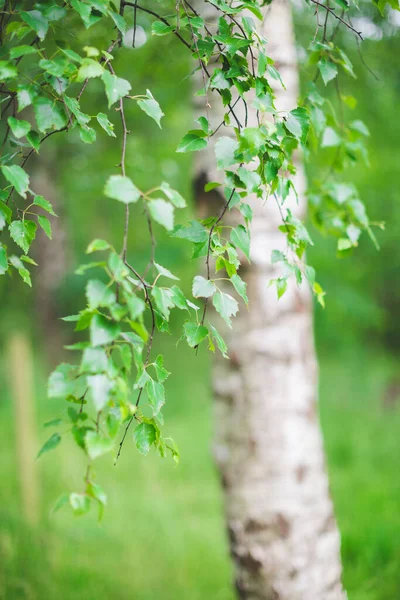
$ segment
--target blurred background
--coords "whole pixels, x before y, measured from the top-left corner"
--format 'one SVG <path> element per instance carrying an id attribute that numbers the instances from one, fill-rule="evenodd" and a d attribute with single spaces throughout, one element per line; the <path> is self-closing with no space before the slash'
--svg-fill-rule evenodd
<path id="1" fill-rule="evenodd" d="M 64 440 L 57 450 L 36 462 L 33 458 L 49 434 L 42 424 L 64 409 L 46 398 L 46 377 L 63 356 L 62 346 L 72 341 L 72 328 L 58 318 L 75 313 L 84 302 L 85 276 L 73 275 L 91 238 L 106 238 L 121 246 L 124 207 L 106 199 L 102 192 L 106 177 L 113 172 L 119 156 L 119 142 L 100 133 L 94 145 L 84 145 L 71 134 L 54 136 L 37 161 L 29 169 L 45 197 L 52 201 L 60 218 L 52 220 L 55 233 L 52 243 L 40 236 L 35 246 L 38 266 L 32 291 L 16 278 L 1 281 L 0 376 L 1 468 L 0 503 L 0 597 L 7 600 L 68 598 L 79 599 L 192 600 L 233 600 L 230 563 L 224 526 L 222 497 L 211 454 L 212 430 L 212 401 L 209 382 L 210 358 L 206 353 L 192 354 L 172 339 L 162 341 L 167 368 L 174 373 L 167 383 L 168 401 L 164 412 L 169 431 L 179 445 L 182 459 L 179 466 L 152 456 L 144 458 L 127 444 L 116 468 L 107 456 L 99 461 L 98 476 L 108 494 L 108 509 L 101 525 L 94 515 L 77 520 L 66 509 L 52 515 L 51 508 L 60 493 L 81 488 L 85 462 L 78 449 Z M 320 366 L 320 405 L 332 494 L 342 538 L 344 581 L 350 600 L 393 600 L 400 597 L 400 372 L 398 366 L 400 343 L 400 255 L 397 242 L 400 225 L 399 156 L 400 40 L 394 11 L 382 19 L 371 6 L 371 17 L 357 24 L 365 35 L 361 57 L 355 40 L 346 34 L 344 42 L 359 78 L 341 80 L 341 93 L 357 98 L 357 117 L 365 121 L 371 131 L 369 163 L 345 173 L 357 186 L 373 220 L 387 222 L 386 230 L 379 233 L 380 253 L 366 237 L 351 257 L 337 259 L 334 240 L 320 239 L 314 230 L 315 249 L 308 255 L 327 294 L 327 309 L 315 308 L 315 333 Z M 151 90 L 165 112 L 162 131 L 134 106 L 128 107 L 129 139 L 126 171 L 141 188 L 149 188 L 166 179 L 190 201 L 184 220 L 193 212 L 190 156 L 174 154 L 177 143 L 192 123 L 189 59 L 169 36 L 151 40 L 149 21 L 141 14 L 135 50 L 128 36 L 116 62 L 116 70 L 132 82 L 133 94 Z M 188 290 L 197 265 L 188 270 L 190 258 L 186 246 L 165 236 L 159 228 L 158 260 L 181 277 L 182 287 Z M 148 249 L 145 228 L 140 227 L 141 214 L 134 215 L 128 250 L 138 265 L 147 263 Z M 294 11 L 299 43 L 310 39 L 309 22 L 301 11 Z M 94 84 L 83 103 L 84 111 L 95 115 L 102 107 Z M 101 31 L 80 32 L 92 45 L 101 45 Z M 310 180 L 319 174 L 319 157 L 308 166 Z M 301 76 L 305 85 L 309 75 L 300 50 Z M 182 325 L 176 313 L 170 325 L 175 331 Z M 336 102 L 334 86 L 331 101 Z"/>

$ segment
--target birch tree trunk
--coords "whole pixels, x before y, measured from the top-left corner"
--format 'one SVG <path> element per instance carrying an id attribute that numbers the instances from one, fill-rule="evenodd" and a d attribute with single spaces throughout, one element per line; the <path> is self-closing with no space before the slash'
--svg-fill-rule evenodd
<path id="1" fill-rule="evenodd" d="M 254 211 L 252 230 L 251 263 L 239 272 L 248 284 L 249 309 L 242 307 L 231 331 L 224 331 L 230 350 L 230 361 L 215 355 L 213 375 L 215 399 L 215 455 L 224 490 L 231 551 L 234 558 L 238 596 L 244 600 L 344 600 L 341 580 L 340 542 L 330 497 L 317 407 L 317 369 L 313 338 L 312 302 L 307 286 L 299 288 L 293 282 L 280 302 L 276 297 L 276 289 L 268 286 L 269 279 L 279 277 L 279 266 L 270 263 L 272 249 L 285 250 L 285 238 L 278 230 L 282 218 L 273 198 L 264 205 L 258 198 L 249 196 L 248 200 Z M 297 105 L 298 77 L 290 8 L 287 0 L 274 0 L 265 10 L 265 19 L 260 29 L 268 41 L 269 56 L 273 56 L 287 89 L 276 89 L 279 110 L 291 110 Z M 219 180 L 212 151 L 200 157 L 196 167 L 196 187 L 201 204 L 211 201 L 200 191 L 205 181 Z M 299 163 L 296 184 L 300 199 L 298 205 L 293 198 L 286 201 L 293 214 L 303 218 L 306 208 L 304 195 L 305 181 L 303 168 Z M 216 98 L 211 100 L 210 116 L 213 126 L 221 121 L 221 102 Z M 249 107 L 249 126 L 257 126 L 255 111 Z M 198 4 L 204 14 L 205 2 Z M 233 211 L 225 220 L 234 219 Z"/>

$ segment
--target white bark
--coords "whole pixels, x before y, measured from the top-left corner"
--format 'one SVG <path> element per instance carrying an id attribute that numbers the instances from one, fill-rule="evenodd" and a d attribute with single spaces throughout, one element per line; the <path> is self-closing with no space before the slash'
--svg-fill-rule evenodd
<path id="1" fill-rule="evenodd" d="M 273 198 L 264 205 L 255 197 L 248 197 L 254 212 L 252 229 L 251 264 L 242 268 L 241 273 L 248 285 L 249 310 L 242 306 L 231 332 L 224 331 L 230 348 L 230 361 L 215 356 L 214 363 L 215 420 L 215 454 L 224 487 L 230 543 L 236 570 L 236 585 L 240 599 L 248 600 L 342 600 L 345 596 L 341 583 L 340 541 L 330 498 L 317 408 L 317 370 L 313 338 L 312 302 L 306 286 L 299 288 L 292 282 L 283 298 L 278 302 L 275 288 L 268 287 L 269 279 L 279 276 L 278 266 L 270 263 L 271 250 L 285 248 L 285 236 L 277 231 L 282 219 Z M 290 110 L 297 105 L 298 83 L 296 56 L 289 4 L 284 0 L 273 0 L 271 7 L 265 9 L 265 19 L 261 29 L 268 42 L 268 54 L 274 58 L 285 82 L 287 90 L 277 89 L 277 104 L 279 109 Z M 197 181 L 215 181 L 218 177 L 212 151 L 198 159 Z M 305 179 L 300 163 L 295 183 L 300 197 L 299 205 L 292 198 L 288 203 L 295 216 L 304 217 L 306 207 L 304 195 Z M 220 102 L 213 97 L 210 115 L 214 126 L 220 122 Z M 249 126 L 256 126 L 255 110 L 250 109 Z"/>

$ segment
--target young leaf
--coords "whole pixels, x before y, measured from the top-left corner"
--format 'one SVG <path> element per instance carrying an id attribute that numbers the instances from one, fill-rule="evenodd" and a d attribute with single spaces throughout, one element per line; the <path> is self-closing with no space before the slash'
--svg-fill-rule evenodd
<path id="1" fill-rule="evenodd" d="M 163 226 L 169 231 L 173 229 L 174 221 L 174 209 L 173 205 L 166 201 L 162 199 L 149 200 L 148 205 L 149 211 L 152 219 Z"/>
<path id="2" fill-rule="evenodd" d="M 49 239 L 52 239 L 52 235 L 51 224 L 49 220 L 45 216 L 39 215 L 38 218 L 38 222 L 41 227 L 46 234 Z"/>
<path id="3" fill-rule="evenodd" d="M 216 290 L 216 286 L 212 281 L 208 280 L 201 276 L 196 276 L 193 281 L 192 289 L 192 293 L 194 297 L 202 297 L 206 298 L 210 297 L 214 294 Z"/>
<path id="4" fill-rule="evenodd" d="M 108 70 L 104 70 L 102 77 L 104 84 L 106 93 L 108 100 L 108 104 L 109 108 L 115 103 L 128 94 L 131 89 L 131 84 L 127 80 L 123 79 L 111 74 Z"/>
<path id="5" fill-rule="evenodd" d="M 118 200 L 126 204 L 138 202 L 141 194 L 137 187 L 133 183 L 129 177 L 118 175 L 113 175 L 108 178 L 105 187 L 104 192 L 107 197 Z"/>
<path id="6" fill-rule="evenodd" d="M 59 433 L 54 433 L 44 444 L 38 453 L 36 458 L 38 458 L 45 453 L 57 447 L 61 441 L 61 437 Z"/>
<path id="7" fill-rule="evenodd" d="M 134 432 L 134 440 L 137 447 L 140 453 L 147 456 L 151 446 L 155 443 L 157 437 L 157 433 L 155 428 L 153 424 L 147 423 L 140 423 L 136 428 Z"/>
<path id="8" fill-rule="evenodd" d="M 218 290 L 213 297 L 213 305 L 217 311 L 225 321 L 230 328 L 232 325 L 230 317 L 236 315 L 238 308 L 238 304 L 236 300 L 231 296 Z"/>
<path id="9" fill-rule="evenodd" d="M 4 176 L 10 184 L 14 187 L 18 194 L 24 198 L 26 198 L 26 193 L 29 187 L 29 175 L 20 167 L 16 165 L 9 166 L 4 166 L 0 167 Z"/>
<path id="10" fill-rule="evenodd" d="M 184 332 L 188 345 L 193 348 L 197 347 L 208 335 L 208 331 L 207 327 L 191 322 L 186 322 L 184 325 Z"/>
<path id="11" fill-rule="evenodd" d="M 13 221 L 10 226 L 9 230 L 12 238 L 22 249 L 24 253 L 28 253 L 31 244 L 35 237 L 36 233 L 37 225 L 33 221 L 27 220 L 22 221 Z"/>
<path id="12" fill-rule="evenodd" d="M 91 396 L 94 406 L 97 412 L 103 410 L 107 404 L 110 399 L 110 395 L 113 385 L 113 384 L 106 375 L 102 374 L 97 374 L 95 375 L 91 375 L 87 377 L 87 383 Z"/>
<path id="13" fill-rule="evenodd" d="M 177 148 L 176 152 L 183 153 L 191 151 L 197 151 L 203 149 L 207 146 L 207 140 L 195 134 L 186 134 L 182 139 L 179 144 Z"/>
<path id="14" fill-rule="evenodd" d="M 234 246 L 240 249 L 244 253 L 248 260 L 250 260 L 249 251 L 250 253 L 250 237 L 247 229 L 242 225 L 238 225 L 236 228 L 232 229 L 230 236 L 230 240 Z"/>
<path id="15" fill-rule="evenodd" d="M 85 444 L 89 457 L 93 460 L 113 450 L 114 446 L 114 443 L 112 439 L 103 437 L 99 433 L 92 431 L 88 431 L 85 436 Z"/>
<path id="16" fill-rule="evenodd" d="M 30 122 L 23 120 L 19 120 L 14 117 L 10 116 L 8 119 L 8 125 L 10 126 L 11 130 L 14 135 L 18 139 L 27 135 L 31 128 Z"/>
<path id="17" fill-rule="evenodd" d="M 161 119 L 164 115 L 164 114 L 160 107 L 158 103 L 154 98 L 149 90 L 146 91 L 148 97 L 145 99 L 140 99 L 137 103 L 140 108 L 149 116 L 154 119 L 161 129 L 161 122 L 160 124 Z"/>

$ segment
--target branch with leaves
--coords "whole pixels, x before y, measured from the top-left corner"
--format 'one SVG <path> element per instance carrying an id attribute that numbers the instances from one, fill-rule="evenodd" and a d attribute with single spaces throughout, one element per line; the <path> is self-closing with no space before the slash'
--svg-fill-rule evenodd
<path id="1" fill-rule="evenodd" d="M 176 462 L 180 456 L 174 441 L 163 433 L 164 382 L 169 375 L 162 355 L 152 356 L 154 336 L 169 331 L 170 311 L 179 309 L 188 315 L 181 335 L 192 350 L 204 344 L 228 357 L 227 345 L 216 328 L 206 317 L 210 302 L 229 326 L 239 307 L 236 296 L 247 302 L 246 285 L 239 274 L 241 255 L 250 261 L 250 228 L 253 212 L 248 197 L 277 202 L 282 220 L 280 228 L 287 240 L 287 253 L 275 250 L 270 261 L 282 264 L 281 275 L 274 281 L 279 299 L 285 292 L 289 277 L 294 277 L 299 285 L 306 279 L 321 305 L 325 294 L 315 278 L 315 270 L 304 262 L 305 251 L 313 242 L 305 226 L 287 207 L 288 198 L 296 194 L 292 178 L 296 171 L 293 155 L 300 149 L 307 154 L 329 148 L 337 149 L 325 181 L 312 183 L 309 196 L 313 220 L 318 228 L 338 238 L 338 253 L 345 253 L 356 246 L 363 229 L 375 240 L 366 211 L 353 186 L 337 178 L 344 166 L 366 156 L 364 143 L 369 131 L 359 119 L 346 124 L 337 118 L 331 105 L 321 94 L 320 87 L 338 80 L 340 72 L 354 77 L 353 66 L 341 47 L 335 45 L 336 26 L 329 41 L 329 17 L 361 38 L 361 33 L 326 3 L 310 0 L 309 6 L 326 11 L 322 39 L 318 41 L 319 23 L 309 49 L 309 65 L 317 70 L 304 101 L 287 113 L 275 107 L 274 85 L 284 85 L 257 24 L 263 17 L 260 0 L 227 3 L 222 0 L 208 0 L 220 17 L 211 24 L 187 1 L 169 2 L 169 14 L 159 14 L 158 3 L 121 2 L 119 8 L 107 0 L 71 0 L 61 3 L 53 0 L 32 10 L 24 10 L 23 2 L 0 2 L 3 50 L 0 62 L 0 103 L 3 119 L 0 206 L 0 274 L 18 273 L 29 286 L 32 280 L 28 266 L 36 264 L 28 254 L 39 226 L 51 238 L 50 216 L 55 214 L 50 202 L 31 186 L 27 160 L 41 149 L 42 144 L 57 133 L 77 131 L 83 144 L 95 143 L 98 131 L 116 139 L 112 118 L 118 113 L 122 133 L 119 148 L 119 170 L 105 181 L 104 194 L 109 200 L 125 204 L 125 221 L 121 225 L 121 251 L 117 251 L 108 241 L 97 239 L 88 244 L 87 255 L 100 254 L 100 259 L 79 266 L 77 274 L 96 273 L 86 284 L 86 305 L 78 314 L 65 317 L 79 332 L 88 330 L 88 339 L 67 347 L 81 358 L 58 366 L 49 379 L 49 397 L 67 403 L 62 417 L 46 424 L 60 429 L 47 440 L 39 454 L 55 448 L 68 433 L 89 459 L 83 492 L 64 495 L 57 506 L 68 502 L 76 515 L 84 514 L 96 503 L 101 515 L 107 499 L 104 492 L 94 480 L 93 461 L 104 454 L 116 452 L 117 460 L 134 424 L 133 438 L 138 451 L 145 455 L 153 448 L 163 457 L 170 455 Z M 149 89 L 139 95 L 131 95 L 132 83 L 115 71 L 114 56 L 125 51 L 124 38 L 131 28 L 134 47 L 138 22 L 150 18 L 153 37 L 174 35 L 194 60 L 195 69 L 201 72 L 202 86 L 196 94 L 204 99 L 204 114 L 177 145 L 177 153 L 206 151 L 214 136 L 218 137 L 213 149 L 221 180 L 205 184 L 205 192 L 218 189 L 225 202 L 218 216 L 176 225 L 175 212 L 187 205 L 183 196 L 166 182 L 158 182 L 147 192 L 136 187 L 125 164 L 129 127 L 125 115 L 126 102 L 133 102 L 160 127 L 163 111 Z M 205 262 L 206 274 L 194 277 L 192 292 L 195 302 L 183 294 L 175 275 L 156 261 L 156 237 L 158 226 L 193 245 L 193 258 Z M 132 228 L 129 205 L 140 204 L 146 216 L 149 233 L 149 263 L 141 274 L 129 253 L 128 240 Z M 110 33 L 106 47 L 84 46 L 69 32 L 101 25 Z M 104 91 L 104 111 L 92 116 L 83 111 L 81 102 L 88 87 L 100 80 Z M 217 98 L 224 110 L 223 122 L 211 123 L 208 113 L 209 95 Z M 241 221 L 236 227 L 224 227 L 223 218 L 228 210 L 238 210 Z M 248 108 L 257 112 L 257 127 L 248 127 Z M 233 295 L 224 292 L 219 282 L 229 280 Z M 348 9 L 347 0 L 336 0 L 344 12 Z M 243 123 L 238 113 L 238 105 L 244 105 Z"/>

